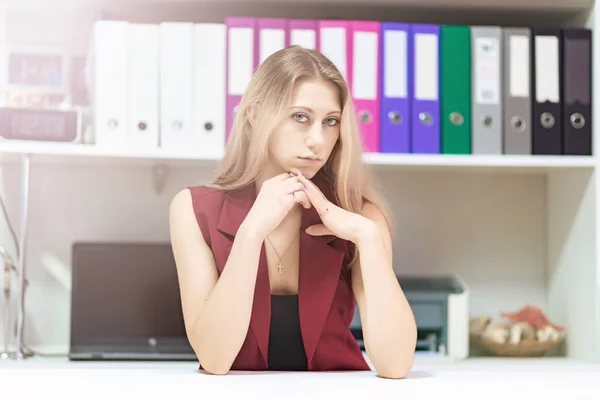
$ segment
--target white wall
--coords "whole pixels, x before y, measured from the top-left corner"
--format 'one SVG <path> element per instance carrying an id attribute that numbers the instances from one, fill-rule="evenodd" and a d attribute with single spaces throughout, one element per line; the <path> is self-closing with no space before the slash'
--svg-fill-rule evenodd
<path id="1" fill-rule="evenodd" d="M 400 273 L 413 274 L 456 273 L 463 277 L 472 291 L 471 309 L 473 314 L 496 314 L 500 311 L 516 309 L 528 302 L 545 307 L 545 267 L 546 197 L 545 178 L 535 175 L 503 175 L 435 173 L 381 173 L 381 177 L 392 202 L 399 228 L 395 243 L 395 269 Z M 168 184 L 160 195 L 154 191 L 150 167 L 95 166 L 52 166 L 34 164 L 31 171 L 31 195 L 28 276 L 30 283 L 26 299 L 25 343 L 51 345 L 64 349 L 69 339 L 69 292 L 59 281 L 69 277 L 70 246 L 74 240 L 168 240 L 168 204 L 173 195 L 183 187 L 200 182 L 210 176 L 206 171 L 184 168 L 171 170 Z M 16 196 L 20 185 L 18 165 L 4 166 L 4 192 L 9 194 L 8 203 L 12 219 L 17 222 L 19 206 Z M 64 268 L 55 269 L 49 259 L 59 259 Z"/>

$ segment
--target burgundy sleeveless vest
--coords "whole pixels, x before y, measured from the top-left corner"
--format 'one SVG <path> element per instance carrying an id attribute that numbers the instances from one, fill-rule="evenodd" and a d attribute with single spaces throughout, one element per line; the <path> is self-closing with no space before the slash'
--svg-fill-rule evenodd
<path id="1" fill-rule="evenodd" d="M 318 212 L 312 207 L 308 210 L 303 209 L 300 237 L 299 276 L 299 309 L 301 332 L 310 371 L 345 370 L 370 370 L 356 341 L 349 329 L 354 314 L 355 302 L 351 286 L 350 272 L 346 267 L 352 258 L 353 244 L 333 236 L 312 237 L 304 231 L 308 226 L 321 223 Z M 214 255 L 219 274 L 221 274 L 228 258 L 237 231 L 256 199 L 256 191 L 253 184 L 245 188 L 227 192 L 202 186 L 190 187 L 195 215 L 204 238 Z M 250 326 L 242 347 L 231 369 L 236 370 L 268 370 L 268 350 L 270 323 L 270 287 L 264 243 L 260 255 Z M 332 188 L 321 179 L 315 178 L 314 182 L 331 201 L 334 197 Z"/>

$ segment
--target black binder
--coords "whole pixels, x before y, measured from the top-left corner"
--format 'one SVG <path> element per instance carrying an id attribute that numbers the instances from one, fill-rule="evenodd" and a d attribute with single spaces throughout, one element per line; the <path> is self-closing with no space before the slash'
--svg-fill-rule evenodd
<path id="1" fill-rule="evenodd" d="M 563 133 L 563 152 L 567 155 L 592 155 L 592 37 L 591 30 L 584 28 L 564 28 L 563 33 L 563 55 L 562 59 L 563 79 L 563 113 L 562 117 Z"/>
<path id="2" fill-rule="evenodd" d="M 562 36 L 560 28 L 532 28 L 531 60 L 533 64 L 531 70 L 532 118 L 532 155 L 559 155 L 563 153 L 563 133 L 561 100 L 562 102 Z"/>

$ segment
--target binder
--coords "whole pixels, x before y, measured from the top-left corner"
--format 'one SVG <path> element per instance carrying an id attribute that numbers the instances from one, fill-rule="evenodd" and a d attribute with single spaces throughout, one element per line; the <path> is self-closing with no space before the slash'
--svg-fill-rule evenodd
<path id="1" fill-rule="evenodd" d="M 503 35 L 504 80 L 503 101 L 504 108 L 503 113 L 504 122 L 503 127 L 504 136 L 503 145 L 505 154 L 518 154 L 527 155 L 531 154 L 531 137 L 532 133 L 531 122 L 531 101 L 530 86 L 531 64 L 530 59 L 531 33 L 529 28 L 517 27 L 504 28 Z"/>
<path id="2" fill-rule="evenodd" d="M 203 158 L 218 159 L 222 157 L 225 145 L 225 136 L 226 70 L 225 65 L 226 53 L 226 26 L 221 23 L 196 23 L 194 31 L 194 102 L 193 107 L 194 129 L 194 136 L 193 153 Z"/>
<path id="3" fill-rule="evenodd" d="M 188 152 L 193 144 L 193 119 L 192 115 L 193 93 L 193 62 L 192 58 L 194 24 L 186 22 L 163 22 L 159 24 L 160 34 L 160 106 L 161 118 L 160 147 L 165 150 L 180 152 Z"/>
<path id="4" fill-rule="evenodd" d="M 592 77 L 591 73 L 592 59 L 592 35 L 591 30 L 583 28 L 565 28 L 562 33 L 563 51 L 562 63 L 563 79 L 563 114 L 562 118 L 563 126 L 563 153 L 567 155 L 592 155 Z"/>
<path id="5" fill-rule="evenodd" d="M 532 28 L 532 58 L 533 62 L 531 83 L 532 89 L 532 154 L 539 155 L 559 155 L 563 153 L 562 138 L 562 91 L 561 84 L 562 68 L 561 64 L 562 54 L 561 28 Z"/>
<path id="6" fill-rule="evenodd" d="M 503 116 L 502 93 L 502 28 L 498 27 L 473 26 L 471 29 L 472 51 L 472 154 L 503 154 L 503 125 L 502 120 Z"/>
<path id="7" fill-rule="evenodd" d="M 353 46 L 352 42 L 351 23 L 348 21 L 334 20 L 319 20 L 319 51 L 329 59 L 338 69 L 347 83 L 351 93 L 352 91 L 351 85 L 352 83 L 352 50 Z"/>
<path id="8" fill-rule="evenodd" d="M 227 28 L 227 42 L 226 65 L 227 76 L 226 85 L 226 139 L 228 139 L 233 121 L 242 96 L 246 89 L 253 75 L 259 59 L 257 40 L 256 41 L 257 20 L 253 18 L 235 17 L 229 17 L 225 19 L 225 24 Z"/>
<path id="9" fill-rule="evenodd" d="M 258 30 L 258 44 L 259 56 L 258 65 L 262 64 L 264 60 L 274 53 L 286 47 L 288 30 L 287 32 L 287 23 L 285 19 L 267 18 L 261 18 L 257 20 Z"/>
<path id="10" fill-rule="evenodd" d="M 129 26 L 128 22 L 101 20 L 94 24 L 91 47 L 89 55 L 89 79 L 88 83 L 94 117 L 93 124 L 95 145 L 101 147 L 122 149 L 128 147 L 128 102 L 128 42 Z"/>
<path id="11" fill-rule="evenodd" d="M 128 73 L 128 109 L 129 113 L 128 122 L 128 147 L 138 150 L 156 150 L 159 146 L 159 106 L 160 102 L 159 93 L 160 80 L 159 63 L 159 30 L 157 24 L 143 24 L 131 23 L 129 27 L 128 51 L 130 59 Z"/>
<path id="12" fill-rule="evenodd" d="M 451 25 L 440 26 L 440 43 L 441 49 L 440 53 L 441 111 L 441 152 L 445 154 L 471 154 L 471 124 L 471 31 L 469 26 Z"/>
<path id="13" fill-rule="evenodd" d="M 288 20 L 288 32 L 287 40 L 288 38 L 287 46 L 296 45 L 309 49 L 315 50 L 319 48 L 318 22 L 315 20 L 301 20 L 295 19 L 293 20 Z"/>
<path id="14" fill-rule="evenodd" d="M 414 24 L 411 29 L 411 60 L 413 71 L 413 80 L 414 88 L 411 109 L 411 153 L 440 153 L 441 147 L 440 137 L 439 72 L 439 35 L 440 29 L 439 25 L 427 24 Z"/>
<path id="15" fill-rule="evenodd" d="M 379 93 L 380 67 L 380 23 L 373 21 L 354 21 L 351 23 L 352 41 L 353 46 L 352 53 L 352 95 L 356 111 L 358 124 L 361 132 L 364 151 L 368 153 L 380 153 Z"/>
<path id="16" fill-rule="evenodd" d="M 410 45 L 410 24 L 386 22 L 381 24 L 380 50 L 381 61 L 380 96 L 380 125 L 381 129 L 380 146 L 380 153 L 410 153 L 410 129 L 411 125 L 410 112 L 411 84 L 409 85 L 413 78 L 412 65 L 409 61 L 409 56 L 412 52 Z"/>

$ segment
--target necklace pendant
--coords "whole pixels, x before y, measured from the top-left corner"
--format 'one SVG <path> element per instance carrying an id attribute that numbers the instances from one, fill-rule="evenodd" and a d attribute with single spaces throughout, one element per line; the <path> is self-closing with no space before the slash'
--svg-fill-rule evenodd
<path id="1" fill-rule="evenodd" d="M 277 266 L 279 276 L 280 274 L 281 276 L 282 271 L 284 267 L 280 261 Z"/>

